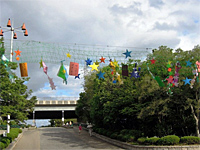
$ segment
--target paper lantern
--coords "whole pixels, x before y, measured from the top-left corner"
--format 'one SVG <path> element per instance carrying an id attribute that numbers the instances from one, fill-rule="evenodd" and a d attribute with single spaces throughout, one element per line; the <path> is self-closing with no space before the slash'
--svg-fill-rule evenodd
<path id="1" fill-rule="evenodd" d="M 28 77 L 27 63 L 25 62 L 26 63 L 21 63 L 19 64 L 20 66 L 21 77 Z"/>
<path id="2" fill-rule="evenodd" d="M 79 68 L 79 64 L 74 62 L 70 62 L 69 75 L 74 76 L 78 76 Z"/>
<path id="3" fill-rule="evenodd" d="M 128 65 L 122 65 L 122 76 L 128 76 L 129 75 L 128 70 Z"/>

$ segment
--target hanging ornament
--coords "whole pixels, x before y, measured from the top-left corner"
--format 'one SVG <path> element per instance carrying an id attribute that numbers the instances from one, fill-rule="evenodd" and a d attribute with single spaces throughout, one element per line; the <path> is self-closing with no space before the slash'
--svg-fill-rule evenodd
<path id="1" fill-rule="evenodd" d="M 64 67 L 63 62 L 64 61 L 61 61 L 61 65 L 59 70 L 57 74 L 57 76 L 61 77 L 62 78 L 64 83 L 67 84 L 67 80 L 68 76 L 67 69 Z"/>
<path id="2" fill-rule="evenodd" d="M 74 76 L 78 76 L 79 68 L 79 63 L 74 62 L 70 62 L 69 73 L 69 75 Z"/>
<path id="3" fill-rule="evenodd" d="M 131 57 L 130 53 L 133 51 L 128 51 L 128 50 L 127 48 L 125 53 L 122 54 L 126 55 L 126 59 L 128 57 Z"/>
<path id="4" fill-rule="evenodd" d="M 97 75 L 99 80 L 100 79 L 102 79 L 100 78 L 105 79 L 104 76 L 105 73 L 104 73 L 100 71 Z"/>
<path id="5" fill-rule="evenodd" d="M 19 65 L 20 67 L 21 77 L 28 77 L 27 63 L 26 62 L 24 63 L 20 63 Z"/>

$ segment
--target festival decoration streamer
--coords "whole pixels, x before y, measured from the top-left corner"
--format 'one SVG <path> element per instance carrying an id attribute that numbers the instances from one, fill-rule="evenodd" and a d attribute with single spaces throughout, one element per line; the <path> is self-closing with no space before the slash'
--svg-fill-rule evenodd
<path id="1" fill-rule="evenodd" d="M 57 76 L 61 77 L 62 78 L 64 83 L 67 84 L 67 80 L 68 76 L 67 69 L 64 67 L 63 62 L 64 61 L 61 61 L 61 65 L 59 70 L 57 74 Z"/>
<path id="2" fill-rule="evenodd" d="M 21 75 L 21 77 L 28 77 L 28 73 L 27 64 L 26 62 L 24 63 L 19 63 Z"/>

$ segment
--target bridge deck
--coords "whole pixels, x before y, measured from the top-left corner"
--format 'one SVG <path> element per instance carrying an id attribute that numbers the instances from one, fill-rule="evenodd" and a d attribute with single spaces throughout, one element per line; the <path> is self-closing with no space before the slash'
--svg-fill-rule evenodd
<path id="1" fill-rule="evenodd" d="M 40 100 L 36 102 L 35 105 L 36 106 L 41 105 L 39 106 L 44 105 L 42 106 L 47 105 L 76 105 L 77 103 L 77 101 L 75 100 L 71 101 L 61 100 Z"/>

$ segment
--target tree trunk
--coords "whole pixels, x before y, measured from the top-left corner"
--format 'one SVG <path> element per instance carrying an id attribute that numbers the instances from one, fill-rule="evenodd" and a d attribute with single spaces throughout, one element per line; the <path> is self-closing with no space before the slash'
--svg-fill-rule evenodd
<path id="1" fill-rule="evenodd" d="M 191 110 L 194 118 L 195 118 L 196 129 L 196 133 L 197 137 L 200 137 L 199 131 L 198 120 L 197 116 L 195 114 L 192 104 L 189 106 L 191 106 Z"/>

